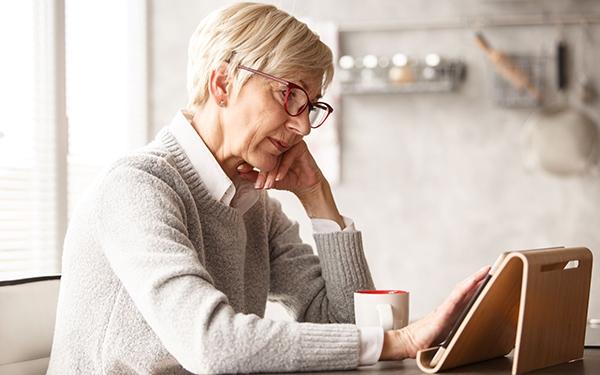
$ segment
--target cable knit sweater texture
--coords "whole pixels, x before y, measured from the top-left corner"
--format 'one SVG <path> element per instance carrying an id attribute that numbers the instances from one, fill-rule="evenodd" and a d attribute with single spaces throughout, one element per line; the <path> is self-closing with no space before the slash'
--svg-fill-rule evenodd
<path id="1" fill-rule="evenodd" d="M 48 374 L 165 374 L 275 372 L 350 369 L 358 366 L 360 344 L 359 331 L 353 323 L 353 290 L 374 288 L 363 251 L 360 232 L 315 233 L 318 256 L 299 237 L 297 224 L 287 218 L 276 201 L 263 192 L 255 205 L 243 215 L 211 197 L 181 147 L 167 129 L 163 129 L 154 141 L 137 152 L 114 163 L 94 184 L 73 213 L 64 243 L 63 270 L 54 338 Z M 282 303 L 298 322 L 276 321 L 263 318 L 267 299 Z"/>

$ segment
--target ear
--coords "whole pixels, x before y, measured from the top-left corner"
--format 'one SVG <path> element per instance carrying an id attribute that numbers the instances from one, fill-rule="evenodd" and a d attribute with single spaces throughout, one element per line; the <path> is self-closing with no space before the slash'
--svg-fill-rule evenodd
<path id="1" fill-rule="evenodd" d="M 215 101 L 217 105 L 223 107 L 227 105 L 228 97 L 228 92 L 229 78 L 227 72 L 228 63 L 223 63 L 216 69 L 211 72 L 209 80 L 209 90 L 211 94 L 211 99 Z"/>

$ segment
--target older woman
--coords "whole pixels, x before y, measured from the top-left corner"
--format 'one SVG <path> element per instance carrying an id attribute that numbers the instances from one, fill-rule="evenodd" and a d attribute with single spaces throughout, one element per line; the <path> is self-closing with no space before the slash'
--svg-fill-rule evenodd
<path id="1" fill-rule="evenodd" d="M 347 369 L 379 360 L 408 358 L 443 335 L 460 305 L 470 296 L 486 269 L 459 285 L 445 303 L 429 316 L 400 330 L 384 332 L 378 328 L 357 328 L 354 324 L 352 291 L 374 287 L 362 249 L 361 238 L 352 221 L 340 215 L 329 187 L 302 138 L 324 123 L 333 108 L 319 100 L 333 73 L 331 52 L 307 26 L 271 5 L 240 3 L 215 12 L 204 19 L 190 40 L 188 76 L 189 102 L 148 146 L 114 164 L 91 188 L 73 215 L 64 244 L 63 274 L 49 374 L 159 374 L 259 372 Z M 318 256 L 299 238 L 297 225 L 287 218 L 276 201 L 267 195 L 267 189 L 284 189 L 295 193 L 314 223 Z M 266 300 L 281 302 L 297 321 L 293 322 L 264 319 Z"/>

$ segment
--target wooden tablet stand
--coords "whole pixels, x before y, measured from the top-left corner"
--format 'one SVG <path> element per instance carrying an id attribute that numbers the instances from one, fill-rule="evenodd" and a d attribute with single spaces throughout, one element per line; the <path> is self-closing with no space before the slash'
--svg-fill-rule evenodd
<path id="1" fill-rule="evenodd" d="M 581 359 L 583 355 L 592 266 L 592 252 L 586 248 L 559 248 L 509 252 L 466 316 L 438 363 L 433 368 L 430 364 L 439 347 L 428 348 L 417 353 L 417 364 L 423 372 L 434 373 L 467 364 L 507 355 L 515 348 L 511 374 L 515 375 L 566 362 Z"/>

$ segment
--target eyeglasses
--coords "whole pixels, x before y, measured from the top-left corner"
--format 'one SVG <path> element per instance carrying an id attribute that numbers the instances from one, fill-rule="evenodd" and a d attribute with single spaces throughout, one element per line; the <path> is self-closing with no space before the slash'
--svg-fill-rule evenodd
<path id="1" fill-rule="evenodd" d="M 300 86 L 294 83 L 268 74 L 245 66 L 239 65 L 239 68 L 286 85 L 286 90 L 283 96 L 283 104 L 286 111 L 290 116 L 295 117 L 300 115 L 308 108 L 308 115 L 311 128 L 319 128 L 333 111 L 333 108 L 328 104 L 324 102 L 319 102 L 311 103 L 307 92 Z"/>

